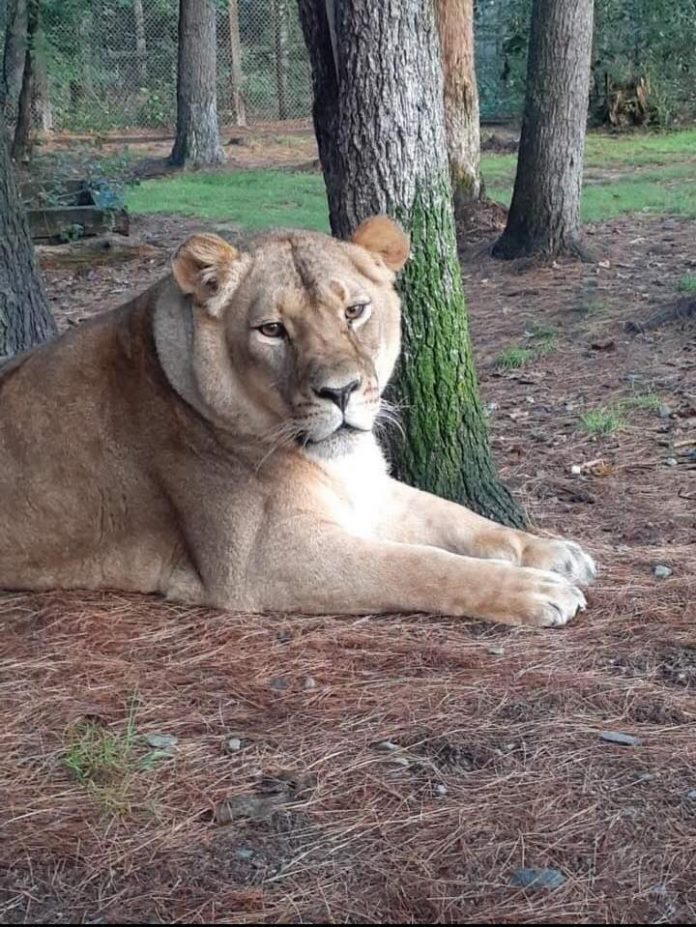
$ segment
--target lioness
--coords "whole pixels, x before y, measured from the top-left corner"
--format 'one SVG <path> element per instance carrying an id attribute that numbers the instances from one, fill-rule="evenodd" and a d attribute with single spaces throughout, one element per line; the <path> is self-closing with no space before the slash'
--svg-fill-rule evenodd
<path id="1" fill-rule="evenodd" d="M 596 573 L 591 558 L 574 542 L 541 538 L 497 525 L 459 506 L 391 480 L 373 432 L 384 390 L 400 351 L 400 307 L 393 280 L 408 258 L 409 239 L 392 220 L 376 216 L 362 224 L 349 243 L 301 230 L 271 234 L 245 254 L 214 235 L 193 235 L 175 253 L 170 276 L 127 305 L 96 318 L 7 365 L 0 375 L 0 587 L 7 589 L 106 588 L 165 595 L 173 600 L 234 610 L 333 613 L 428 612 L 539 626 L 564 626 L 586 603 L 577 585 L 590 581 Z"/>

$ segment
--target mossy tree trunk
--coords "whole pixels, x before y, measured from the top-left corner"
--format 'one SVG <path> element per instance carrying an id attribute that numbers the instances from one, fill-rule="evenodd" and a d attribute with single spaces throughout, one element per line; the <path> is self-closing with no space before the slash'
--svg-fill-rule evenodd
<path id="1" fill-rule="evenodd" d="M 50 311 L 35 261 L 34 251 L 18 190 L 10 157 L 8 140 L 3 117 L 0 112 L 0 360 L 29 349 L 36 344 L 52 337 L 56 331 L 55 323 Z"/>
<path id="2" fill-rule="evenodd" d="M 412 235 L 412 256 L 401 279 L 404 313 L 404 352 L 392 391 L 396 399 L 403 402 L 402 419 L 406 439 L 390 448 L 396 474 L 410 484 L 465 504 L 500 521 L 521 525 L 521 513 L 497 477 L 490 453 L 486 424 L 477 389 L 457 254 L 444 125 L 442 72 L 432 0 L 341 0 L 299 0 L 303 28 L 312 63 L 314 90 L 314 119 L 329 201 L 332 231 L 346 238 L 366 216 L 382 212 L 396 216 Z"/>
<path id="3" fill-rule="evenodd" d="M 584 254 L 580 244 L 580 204 L 584 147 L 589 97 L 594 0 L 533 0 L 526 94 L 517 170 L 512 201 L 505 230 L 493 249 L 494 256 L 510 258 L 541 254 L 549 257 L 565 253 Z"/>
<path id="4" fill-rule="evenodd" d="M 437 0 L 437 19 L 441 50 L 444 85 L 444 108 L 447 145 L 455 209 L 479 199 L 481 194 L 479 103 L 474 63 L 474 17 L 473 0 Z"/>
<path id="5" fill-rule="evenodd" d="M 203 167 L 225 162 L 225 154 L 220 142 L 217 107 L 216 70 L 216 8 L 214 0 L 180 0 L 179 13 L 177 99 L 177 129 L 175 142 L 169 162 L 177 166 Z"/>

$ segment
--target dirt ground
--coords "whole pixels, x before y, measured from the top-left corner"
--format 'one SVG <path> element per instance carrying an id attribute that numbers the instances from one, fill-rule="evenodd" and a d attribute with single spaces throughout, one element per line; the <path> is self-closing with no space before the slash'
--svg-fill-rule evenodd
<path id="1" fill-rule="evenodd" d="M 463 269 L 482 394 L 490 412 L 493 445 L 500 470 L 540 528 L 579 538 L 595 553 L 602 571 L 586 613 L 564 631 L 529 631 L 423 616 L 312 619 L 226 615 L 122 595 L 15 595 L 2 597 L 0 757 L 0 920 L 21 922 L 694 923 L 696 915 L 696 322 L 666 325 L 642 335 L 626 332 L 626 321 L 642 322 L 675 299 L 678 278 L 696 271 L 695 223 L 674 219 L 627 218 L 589 229 L 588 241 L 601 263 L 527 267 L 495 263 L 488 255 L 485 230 L 462 240 Z M 62 326 L 114 306 L 161 274 L 171 248 L 190 228 L 185 219 L 135 219 L 135 233 L 149 246 L 136 261 L 89 271 L 48 270 L 50 296 Z M 111 733 L 133 732 L 127 761 L 80 782 L 65 764 L 76 733 L 84 723 Z M 621 427 L 612 434 L 591 436 L 580 426 L 583 413 L 606 407 L 620 409 Z M 523 867 L 556 869 L 556 888 L 518 886 Z M 503 370 L 496 359 L 516 345 L 533 352 L 524 368 Z M 153 734 L 173 735 L 177 741 L 153 752 L 144 738 Z M 607 730 L 639 738 L 632 747 L 601 740 Z M 672 570 L 667 579 L 654 576 L 656 564 Z"/>

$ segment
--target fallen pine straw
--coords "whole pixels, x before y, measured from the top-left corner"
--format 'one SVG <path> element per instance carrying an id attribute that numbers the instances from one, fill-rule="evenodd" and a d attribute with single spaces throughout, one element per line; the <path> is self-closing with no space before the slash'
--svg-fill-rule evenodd
<path id="1" fill-rule="evenodd" d="M 533 632 L 423 616 L 363 619 L 238 616 L 180 607 L 138 597 L 86 595 L 12 595 L 0 600 L 2 666 L 0 912 L 3 921 L 202 922 L 625 922 L 696 920 L 696 803 L 687 797 L 696 786 L 696 652 L 692 550 L 670 547 L 674 577 L 658 582 L 633 555 L 599 554 L 609 565 L 585 616 L 564 632 Z M 125 745 L 125 759 L 80 782 L 65 763 L 85 729 Z M 552 894 L 511 888 L 511 877 L 521 866 L 559 868 L 567 880 Z M 170 755 L 153 757 L 143 738 L 157 732 L 177 737 Z M 632 749 L 599 742 L 606 729 L 638 735 L 643 745 Z M 241 750 L 230 755 L 224 744 L 233 735 L 241 740 Z M 223 802 L 231 803 L 227 818 L 215 814 Z"/>

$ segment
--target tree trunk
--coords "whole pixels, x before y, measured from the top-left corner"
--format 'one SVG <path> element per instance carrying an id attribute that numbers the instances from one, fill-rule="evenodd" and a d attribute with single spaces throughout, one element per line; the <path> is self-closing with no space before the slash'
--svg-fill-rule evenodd
<path id="1" fill-rule="evenodd" d="M 33 248 L 12 167 L 4 121 L 0 113 L 0 358 L 21 352 L 55 335 L 56 329 L 36 266 Z"/>
<path id="2" fill-rule="evenodd" d="M 231 58 L 231 91 L 235 122 L 239 126 L 246 126 L 247 122 L 245 105 L 243 93 L 243 77 L 238 9 L 237 0 L 228 0 Z"/>
<path id="3" fill-rule="evenodd" d="M 34 72 L 32 108 L 43 134 L 53 131 L 53 116 L 47 67 L 46 44 L 46 38 L 44 33 L 40 30 L 34 49 Z"/>
<path id="4" fill-rule="evenodd" d="M 276 79 L 279 119 L 283 120 L 289 118 L 288 85 L 289 57 L 288 15 L 287 0 L 273 0 L 274 34 Z"/>
<path id="5" fill-rule="evenodd" d="M 478 396 L 458 261 L 445 142 L 442 75 L 432 0 L 344 0 L 327 11 L 328 0 L 299 0 L 303 29 L 312 64 L 315 102 L 314 121 L 329 200 L 331 225 L 335 235 L 346 238 L 367 215 L 382 212 L 395 216 L 411 233 L 412 255 L 401 280 L 404 314 L 404 342 L 402 362 L 393 387 L 393 395 L 403 406 L 404 441 L 390 447 L 397 475 L 413 485 L 467 505 L 497 520 L 520 525 L 522 517 L 506 489 L 497 480 L 490 453 L 485 419 Z"/>
<path id="6" fill-rule="evenodd" d="M 15 115 L 23 80 L 27 39 L 27 0 L 9 0 L 6 13 L 6 24 L 2 71 L 0 78 L 0 101 L 7 125 L 9 126 Z"/>
<path id="7" fill-rule="evenodd" d="M 36 45 L 39 23 L 39 0 L 27 0 L 27 35 L 24 68 L 22 84 L 18 105 L 17 118 L 11 154 L 13 160 L 18 163 L 29 159 L 32 122 L 32 103 L 34 95 L 34 69 L 36 50 Z"/>
<path id="8" fill-rule="evenodd" d="M 444 105 L 447 146 L 455 209 L 462 205 L 479 199 L 481 193 L 479 104 L 474 62 L 474 19 L 473 0 L 437 0 L 438 27 L 441 47 L 444 84 Z"/>
<path id="9" fill-rule="evenodd" d="M 506 228 L 492 251 L 497 257 L 510 258 L 534 254 L 554 255 L 580 252 L 580 203 L 584 141 L 588 108 L 593 20 L 593 0 L 577 0 L 571 4 L 564 0 L 533 0 L 526 96 L 518 164 L 513 196 Z"/>
<path id="10" fill-rule="evenodd" d="M 175 143 L 170 158 L 170 163 L 177 166 L 208 166 L 224 162 L 225 155 L 220 142 L 217 111 L 216 76 L 216 10 L 214 0 L 180 0 L 177 96 L 177 131 Z"/>
<path id="11" fill-rule="evenodd" d="M 138 79 L 141 87 L 145 87 L 147 83 L 147 51 L 145 25 L 143 5 L 142 0 L 133 0 L 133 9 L 135 25 L 136 53 Z"/>

